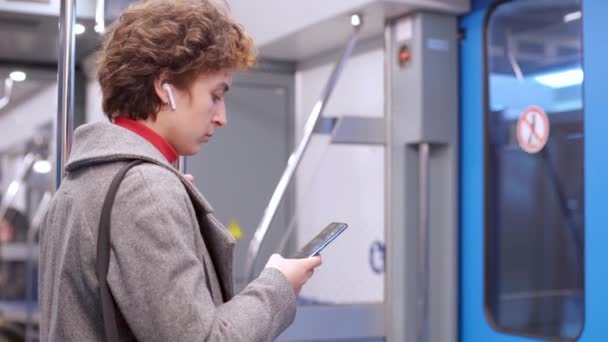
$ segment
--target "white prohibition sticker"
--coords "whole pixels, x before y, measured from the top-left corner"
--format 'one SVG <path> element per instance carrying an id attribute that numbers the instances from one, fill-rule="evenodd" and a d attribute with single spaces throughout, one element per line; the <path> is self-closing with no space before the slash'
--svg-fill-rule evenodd
<path id="1" fill-rule="evenodd" d="M 532 154 L 537 153 L 544 148 L 548 141 L 550 130 L 550 124 L 546 113 L 539 107 L 532 106 L 526 109 L 521 115 L 517 123 L 517 127 L 516 132 L 519 145 L 525 152 Z"/>

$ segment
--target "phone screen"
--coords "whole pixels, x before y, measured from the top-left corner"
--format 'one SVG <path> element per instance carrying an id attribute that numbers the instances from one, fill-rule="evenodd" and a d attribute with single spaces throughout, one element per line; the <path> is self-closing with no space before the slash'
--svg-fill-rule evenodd
<path id="1" fill-rule="evenodd" d="M 346 229 L 348 225 L 344 223 L 335 222 L 330 224 L 324 229 L 307 244 L 301 248 L 299 252 L 294 255 L 293 258 L 306 258 L 311 257 L 318 254 L 332 241 Z"/>

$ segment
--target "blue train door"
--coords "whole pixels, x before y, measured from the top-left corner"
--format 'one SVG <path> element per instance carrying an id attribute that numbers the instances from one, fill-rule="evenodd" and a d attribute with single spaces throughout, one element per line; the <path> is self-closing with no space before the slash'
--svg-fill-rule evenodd
<path id="1" fill-rule="evenodd" d="M 461 20 L 464 37 L 461 46 L 461 243 L 460 340 L 464 342 L 569 341 L 608 341 L 607 307 L 608 249 L 608 207 L 602 197 L 608 189 L 608 113 L 603 109 L 608 103 L 608 93 L 603 85 L 608 75 L 605 21 L 608 16 L 608 2 L 601 0 L 568 0 L 534 1 L 529 0 L 491 1 L 473 1 L 473 11 Z"/>

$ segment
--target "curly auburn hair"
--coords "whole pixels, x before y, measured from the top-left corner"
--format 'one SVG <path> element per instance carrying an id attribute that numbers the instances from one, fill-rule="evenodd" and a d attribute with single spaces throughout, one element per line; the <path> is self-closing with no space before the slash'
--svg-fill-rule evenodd
<path id="1" fill-rule="evenodd" d="M 151 116 L 155 118 L 163 103 L 154 90 L 154 81 L 163 76 L 163 82 L 168 82 L 181 89 L 186 89 L 196 77 L 204 73 L 212 73 L 227 68 L 245 71 L 255 67 L 257 55 L 254 44 L 250 36 L 224 11 L 209 0 L 153 0 L 131 6 L 123 12 L 105 38 L 97 63 L 98 71 L 97 75 L 102 91 L 103 112 L 111 119 L 116 116 L 126 116 L 133 119 L 145 119 Z"/>

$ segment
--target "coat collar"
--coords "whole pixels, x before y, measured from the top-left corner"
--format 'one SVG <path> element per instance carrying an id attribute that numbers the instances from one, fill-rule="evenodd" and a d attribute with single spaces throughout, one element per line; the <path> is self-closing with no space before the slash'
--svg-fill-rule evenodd
<path id="1" fill-rule="evenodd" d="M 69 159 L 65 166 L 66 173 L 72 172 L 80 168 L 103 163 L 126 160 L 139 159 L 154 163 L 171 171 L 178 176 L 188 190 L 202 205 L 205 212 L 212 212 L 213 208 L 200 192 L 185 179 L 181 173 L 172 166 L 158 149 L 143 137 L 129 130 L 108 122 L 97 122 L 80 126 L 75 130 L 73 143 Z"/>

